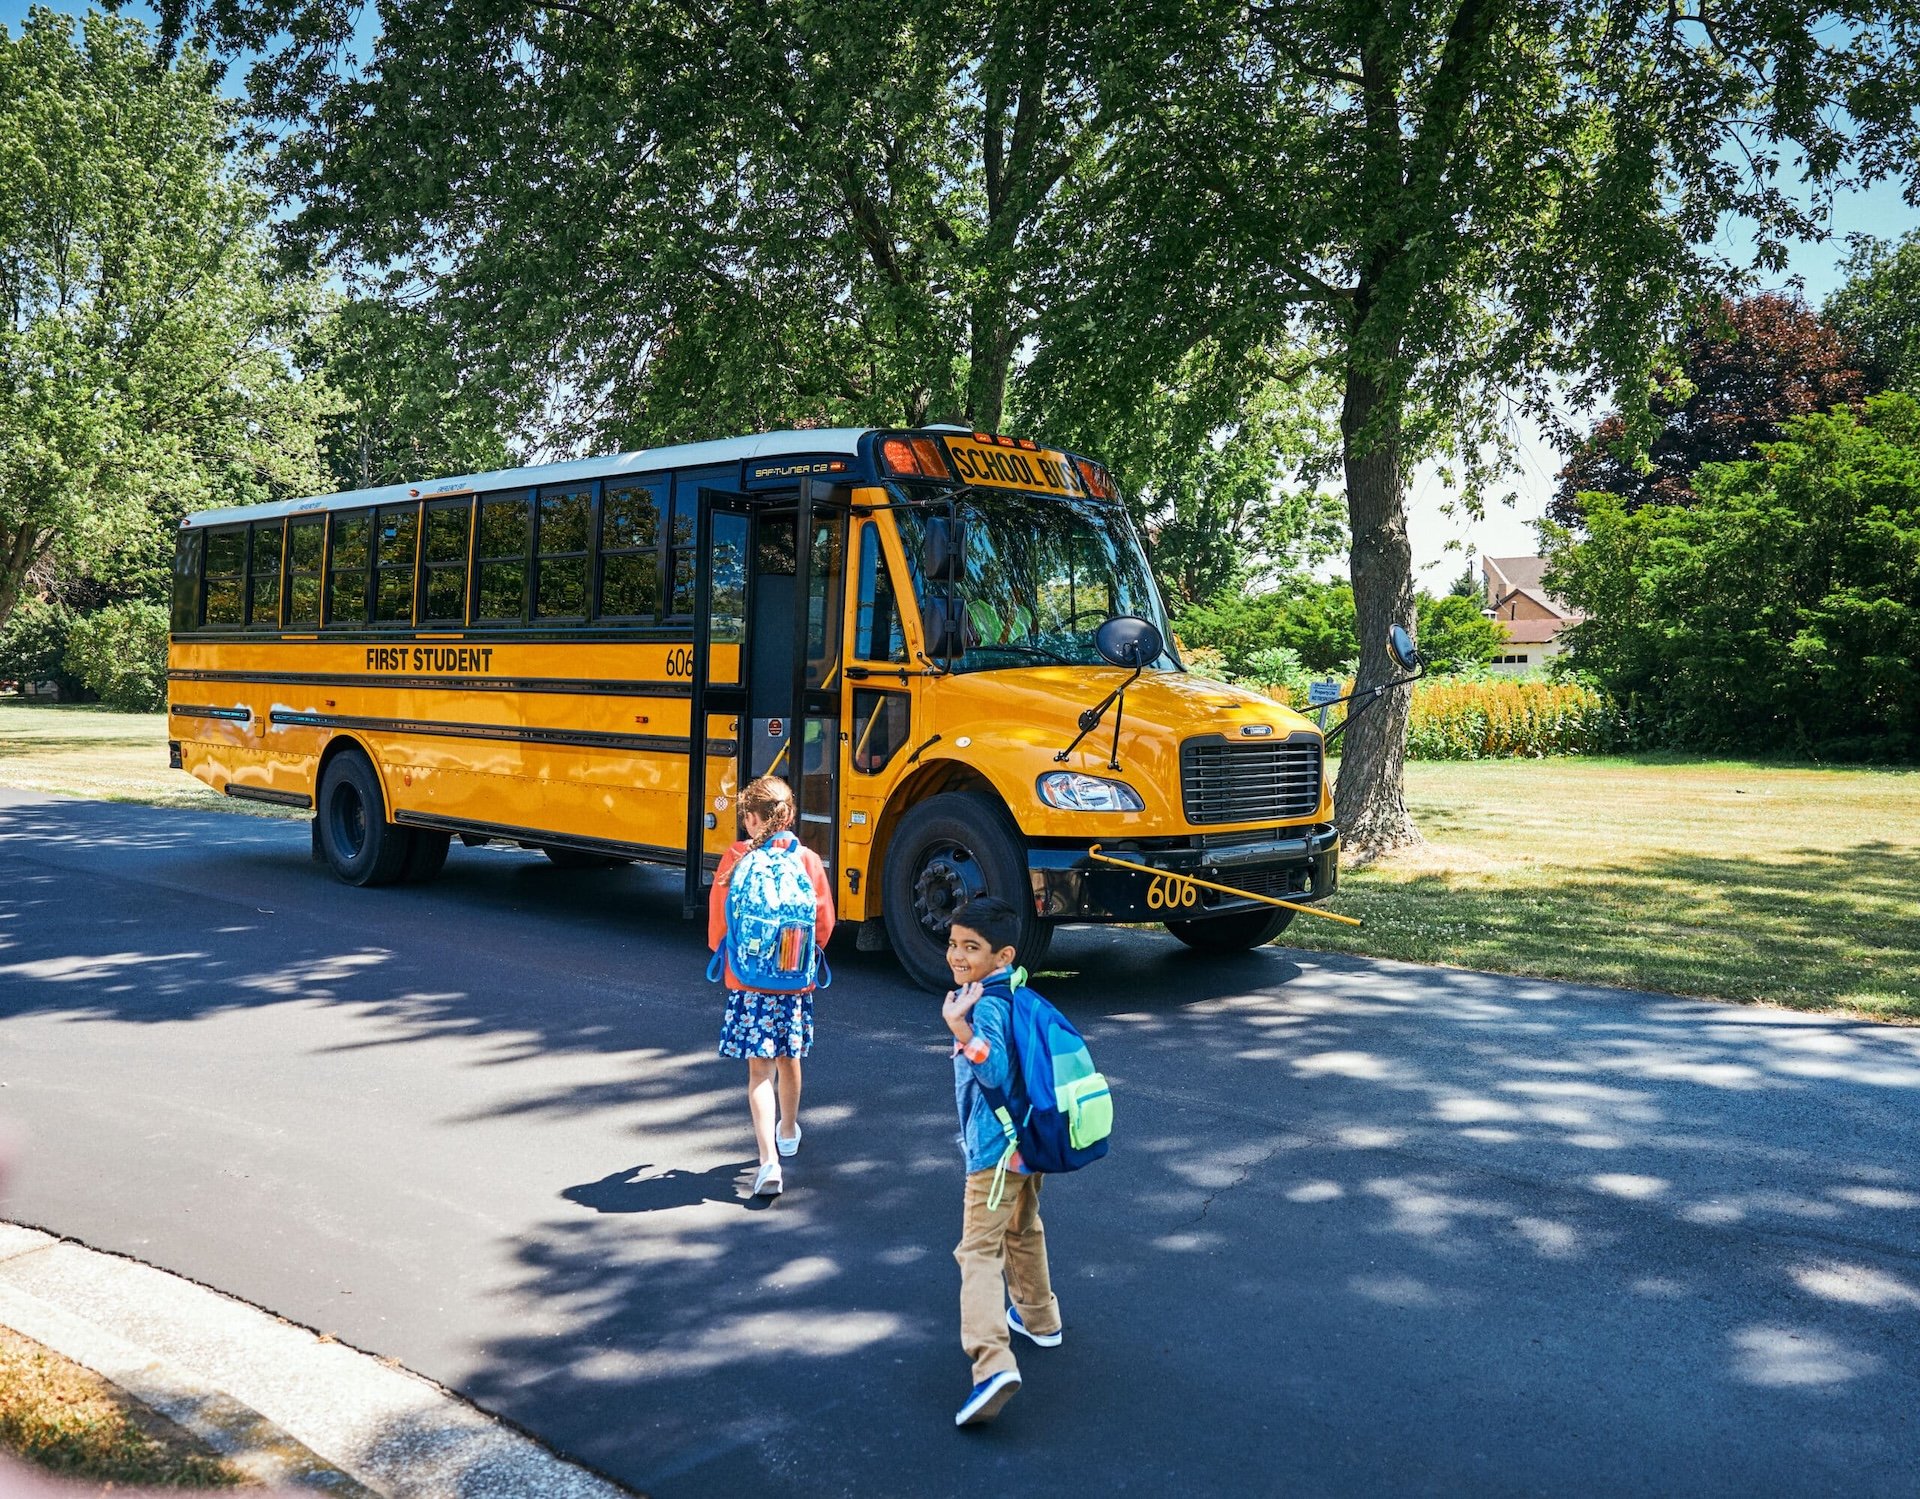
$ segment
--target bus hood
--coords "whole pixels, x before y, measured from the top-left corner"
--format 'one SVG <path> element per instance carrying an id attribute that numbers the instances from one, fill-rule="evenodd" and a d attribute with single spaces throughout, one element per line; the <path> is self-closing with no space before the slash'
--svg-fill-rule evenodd
<path id="1" fill-rule="evenodd" d="M 1320 734 L 1312 720 L 1258 693 L 1181 673 L 1149 671 L 1127 690 L 1120 722 L 1117 772 L 1110 765 L 1117 708 L 1112 706 L 1065 760 L 1055 759 L 1080 733 L 1079 714 L 1097 704 L 1131 675 L 1120 668 L 1065 666 L 977 672 L 931 680 L 945 743 L 928 748 L 927 758 L 962 758 L 993 780 L 1023 829 L 1032 836 L 1101 836 L 1107 830 L 1141 836 L 1197 831 L 1186 818 L 1182 795 L 1180 746 L 1200 738 L 1250 747 Z M 1127 783 L 1146 804 L 1141 813 L 1068 813 L 1046 806 L 1036 789 L 1040 777 L 1063 769 Z M 1324 788 L 1318 818 L 1331 816 Z M 1248 820 L 1247 826 L 1274 823 L 1269 816 Z"/>

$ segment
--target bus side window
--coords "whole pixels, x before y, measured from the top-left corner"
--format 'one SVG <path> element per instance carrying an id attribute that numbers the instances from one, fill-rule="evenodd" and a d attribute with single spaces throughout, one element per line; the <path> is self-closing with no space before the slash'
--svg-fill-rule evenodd
<path id="1" fill-rule="evenodd" d="M 321 614 L 322 572 L 326 519 L 323 514 L 295 519 L 289 523 L 287 554 L 287 604 L 286 619 L 289 626 L 319 626 Z"/>
<path id="2" fill-rule="evenodd" d="M 446 624 L 464 624 L 465 618 L 473 502 L 470 496 L 455 500 L 429 502 L 426 508 L 422 553 L 422 621 Z"/>
<path id="3" fill-rule="evenodd" d="M 907 656 L 897 597 L 890 570 L 880 546 L 880 526 L 869 519 L 862 527 L 854 658 L 858 659 L 906 662 Z"/>
<path id="4" fill-rule="evenodd" d="M 591 483 L 541 490 L 538 502 L 537 571 L 535 616 L 542 618 L 584 618 L 587 609 L 586 594 L 588 551 L 592 498 Z"/>
<path id="5" fill-rule="evenodd" d="M 599 583 L 595 617 L 654 620 L 659 614 L 660 586 L 660 506 L 667 488 L 662 481 L 607 481 L 603 498 L 599 544 Z"/>
<path id="6" fill-rule="evenodd" d="M 326 614 L 327 624 L 365 624 L 368 617 L 367 597 L 372 553 L 372 513 L 369 509 L 334 513 L 332 519 Z"/>
<path id="7" fill-rule="evenodd" d="M 532 534 L 532 511 L 528 493 L 524 492 L 485 496 L 481 499 L 475 567 L 474 622 L 520 622 L 526 616 L 526 586 Z"/>
<path id="8" fill-rule="evenodd" d="M 243 622 L 244 589 L 247 558 L 247 527 L 240 525 L 209 531 L 207 538 L 203 623 L 208 626 L 237 626 Z"/>
<path id="9" fill-rule="evenodd" d="M 397 506 L 382 506 L 378 512 L 378 556 L 374 597 L 376 622 L 412 624 L 418 545 L 419 507 L 416 502 Z"/>
<path id="10" fill-rule="evenodd" d="M 909 734 L 910 704 L 908 697 L 900 692 L 859 689 L 853 695 L 851 764 L 854 770 L 862 774 L 875 774 L 882 770 L 905 744 Z"/>
<path id="11" fill-rule="evenodd" d="M 673 495 L 669 538 L 667 576 L 670 588 L 668 612 L 673 619 L 692 619 L 696 598 L 696 518 L 700 481 L 697 474 L 684 473 L 678 476 Z"/>
<path id="12" fill-rule="evenodd" d="M 256 627 L 277 628 L 280 623 L 280 594 L 285 521 L 277 520 L 272 522 L 255 522 L 250 529 L 251 564 L 250 569 L 248 623 Z"/>
<path id="13" fill-rule="evenodd" d="M 177 633 L 193 629 L 197 623 L 196 614 L 202 570 L 202 547 L 205 533 L 197 528 L 178 532 L 172 592 L 171 629 Z"/>

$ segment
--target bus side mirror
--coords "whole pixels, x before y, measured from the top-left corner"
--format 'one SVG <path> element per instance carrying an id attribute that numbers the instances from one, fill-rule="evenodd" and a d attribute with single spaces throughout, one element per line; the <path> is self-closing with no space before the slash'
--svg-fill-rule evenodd
<path id="1" fill-rule="evenodd" d="M 1416 671 L 1421 664 L 1420 656 L 1408 631 L 1402 626 L 1396 624 L 1389 627 L 1387 649 L 1395 665 L 1404 671 Z"/>
<path id="2" fill-rule="evenodd" d="M 953 576 L 963 562 L 965 550 L 965 527 L 956 520 L 936 515 L 925 521 L 922 560 L 923 576 L 929 580 L 943 580 Z"/>
<path id="3" fill-rule="evenodd" d="M 1162 655 L 1166 644 L 1156 625 L 1142 618 L 1122 615 L 1109 618 L 1096 631 L 1094 641 L 1096 650 L 1109 664 L 1141 670 L 1150 665 Z"/>
<path id="4" fill-rule="evenodd" d="M 921 623 L 925 655 L 936 660 L 943 660 L 961 653 L 964 647 L 961 611 L 958 601 L 944 595 L 930 594 L 921 606 Z"/>

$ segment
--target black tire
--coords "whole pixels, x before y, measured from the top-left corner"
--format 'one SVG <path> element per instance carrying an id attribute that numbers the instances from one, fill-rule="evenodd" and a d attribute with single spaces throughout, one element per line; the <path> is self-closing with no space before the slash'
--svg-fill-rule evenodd
<path id="1" fill-rule="evenodd" d="M 1244 911 L 1201 919 L 1165 922 L 1166 930 L 1177 939 L 1198 952 L 1213 954 L 1235 953 L 1267 945 L 1290 925 L 1296 913 L 1282 907 Z"/>
<path id="2" fill-rule="evenodd" d="M 975 896 L 991 895 L 1006 899 L 1024 918 L 1016 945 L 1020 964 L 1034 970 L 1045 958 L 1053 928 L 1035 917 L 1024 841 L 996 799 L 979 793 L 940 793 L 907 811 L 890 841 L 882 878 L 884 922 L 894 952 L 913 981 L 933 993 L 951 989 L 953 981 L 945 960 L 946 935 L 954 909 Z"/>
<path id="3" fill-rule="evenodd" d="M 448 832 L 414 828 L 410 830 L 410 846 L 400 878 L 405 882 L 416 883 L 430 881 L 440 873 L 446 863 L 451 837 Z"/>
<path id="4" fill-rule="evenodd" d="M 541 851 L 556 868 L 566 870 L 598 870 L 627 866 L 635 861 L 621 856 L 593 853 L 569 848 L 542 844 Z"/>
<path id="5" fill-rule="evenodd" d="M 317 813 L 321 846 L 336 877 L 356 887 L 389 884 L 403 873 L 413 842 L 409 830 L 388 822 L 379 780 L 370 761 L 359 750 L 347 750 L 330 761 L 322 777 Z"/>

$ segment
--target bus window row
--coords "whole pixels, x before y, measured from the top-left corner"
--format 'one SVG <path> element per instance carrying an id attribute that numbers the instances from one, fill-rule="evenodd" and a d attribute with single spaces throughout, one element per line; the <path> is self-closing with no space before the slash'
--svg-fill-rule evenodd
<path id="1" fill-rule="evenodd" d="M 183 531 L 174 569 L 173 630 L 282 630 L 423 626 L 508 626 L 542 621 L 647 624 L 691 617 L 694 605 L 695 486 L 684 482 L 669 506 L 669 479 L 657 476 L 387 504 Z"/>

